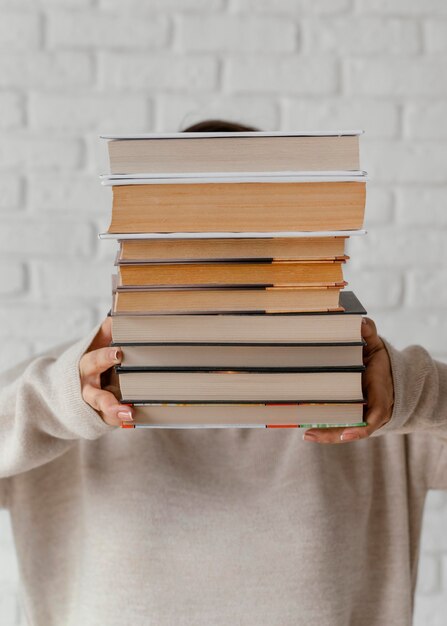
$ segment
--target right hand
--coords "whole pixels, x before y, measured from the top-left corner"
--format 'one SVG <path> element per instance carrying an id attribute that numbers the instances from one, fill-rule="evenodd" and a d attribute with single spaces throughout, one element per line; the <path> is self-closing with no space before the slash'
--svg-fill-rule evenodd
<path id="1" fill-rule="evenodd" d="M 105 423 L 112 426 L 120 426 L 123 421 L 133 421 L 132 408 L 127 405 L 120 404 L 117 399 L 119 395 L 119 388 L 113 366 L 118 365 L 122 357 L 122 353 L 117 347 L 108 347 L 112 340 L 111 331 L 111 317 L 105 319 L 95 337 L 86 352 L 82 357 L 79 364 L 82 398 L 98 413 Z M 103 388 L 101 384 L 101 375 L 107 374 L 109 379 L 108 384 Z"/>

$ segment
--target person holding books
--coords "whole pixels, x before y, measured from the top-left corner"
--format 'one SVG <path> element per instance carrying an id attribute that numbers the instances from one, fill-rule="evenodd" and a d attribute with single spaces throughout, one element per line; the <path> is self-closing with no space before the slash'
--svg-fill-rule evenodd
<path id="1" fill-rule="evenodd" d="M 366 427 L 305 432 L 306 441 L 349 445 L 316 446 L 303 440 L 298 429 L 121 430 L 116 426 L 132 417 L 132 409 L 117 402 L 110 368 L 120 362 L 121 352 L 110 346 L 110 322 L 108 318 L 87 337 L 16 366 L 0 378 L 0 505 L 10 511 L 21 576 L 25 612 L 29 623 L 38 626 L 69 624 L 120 626 L 124 624 L 165 626 L 254 625 L 378 626 L 411 623 L 423 505 L 428 489 L 447 489 L 447 366 L 432 359 L 423 348 L 415 346 L 399 352 L 379 337 L 372 320 L 362 324 L 365 363 L 364 386 L 367 394 Z"/>

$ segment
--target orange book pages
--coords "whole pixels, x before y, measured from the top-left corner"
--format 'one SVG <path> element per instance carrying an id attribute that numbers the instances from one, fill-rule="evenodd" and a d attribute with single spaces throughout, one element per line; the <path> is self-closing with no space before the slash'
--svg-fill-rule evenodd
<path id="1" fill-rule="evenodd" d="M 112 174 L 160 173 L 215 172 L 318 171 L 359 170 L 359 136 L 279 136 L 224 137 L 176 138 L 126 139 L 108 142 L 109 155 Z"/>
<path id="2" fill-rule="evenodd" d="M 345 237 L 326 237 L 312 238 L 300 238 L 232 239 L 158 240 L 121 240 L 119 262 L 175 260 L 202 260 L 245 259 L 261 259 L 265 258 L 291 260 L 334 259 L 345 257 Z"/>
<path id="3" fill-rule="evenodd" d="M 152 286 L 175 285 L 249 285 L 302 286 L 310 285 L 314 286 L 343 285 L 343 274 L 340 262 L 327 262 L 315 261 L 290 263 L 286 262 L 258 263 L 169 264 L 121 265 L 118 269 L 118 285 L 123 286 Z"/>
<path id="4" fill-rule="evenodd" d="M 360 229 L 363 224 L 365 201 L 365 182 L 305 182 L 299 183 L 225 183 L 122 185 L 113 186 L 113 197 L 112 220 L 108 233 L 171 232 L 254 232 L 344 230 Z"/>
<path id="5" fill-rule="evenodd" d="M 340 310 L 339 303 L 339 289 L 335 288 L 283 289 L 278 288 L 254 289 L 187 289 L 171 290 L 167 289 L 155 290 L 133 290 L 117 291 L 114 298 L 113 309 L 114 313 L 189 313 L 258 311 L 263 312 L 295 312 Z"/>

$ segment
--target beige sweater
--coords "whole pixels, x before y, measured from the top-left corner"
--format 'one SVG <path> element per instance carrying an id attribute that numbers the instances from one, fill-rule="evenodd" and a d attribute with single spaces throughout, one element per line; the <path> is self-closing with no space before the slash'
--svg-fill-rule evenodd
<path id="1" fill-rule="evenodd" d="M 120 430 L 107 426 L 81 398 L 77 362 L 93 337 L 89 337 L 57 353 L 37 358 L 7 374 L 1 381 L 0 424 L 0 503 L 10 510 L 23 585 L 23 600 L 29 623 L 35 626 L 389 626 L 410 625 L 424 500 L 428 488 L 447 488 L 447 366 L 434 361 L 418 346 L 400 352 L 388 347 L 392 360 L 396 400 L 392 420 L 375 438 L 345 445 L 323 446 L 303 442 L 299 430 Z"/>

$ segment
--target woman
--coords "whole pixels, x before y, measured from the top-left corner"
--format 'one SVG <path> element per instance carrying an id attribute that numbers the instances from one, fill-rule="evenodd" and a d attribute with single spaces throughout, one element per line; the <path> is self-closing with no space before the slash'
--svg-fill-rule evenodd
<path id="1" fill-rule="evenodd" d="M 374 324 L 368 320 L 363 324 L 366 369 L 364 384 L 367 396 L 366 427 L 307 431 L 304 442 L 297 430 L 121 430 L 116 428 L 129 413 L 101 383 L 122 355 L 110 346 L 110 319 L 106 319 L 88 338 L 20 365 L 2 378 L 0 429 L 0 502 L 11 514 L 29 623 L 38 626 L 192 625 L 317 626 L 407 624 L 411 621 L 423 503 L 428 488 L 447 488 L 446 420 L 447 398 L 447 366 L 436 362 L 419 346 L 398 352 L 378 337 Z M 187 129 L 207 131 L 252 130 L 242 126 L 213 121 Z M 341 443 L 359 440 L 348 446 L 314 446 L 306 442 Z"/>

